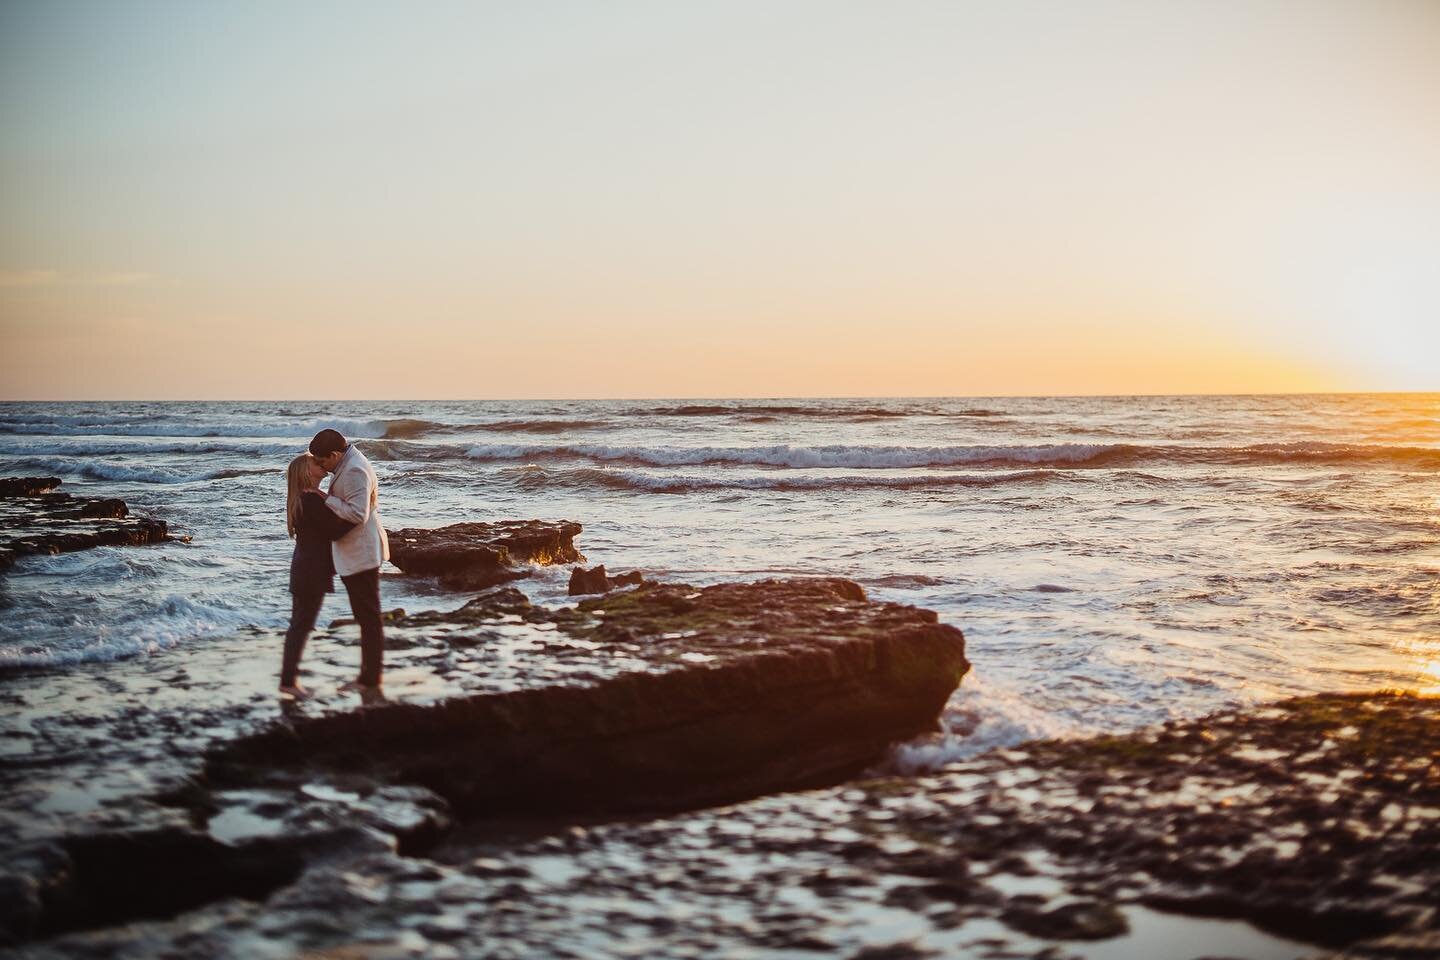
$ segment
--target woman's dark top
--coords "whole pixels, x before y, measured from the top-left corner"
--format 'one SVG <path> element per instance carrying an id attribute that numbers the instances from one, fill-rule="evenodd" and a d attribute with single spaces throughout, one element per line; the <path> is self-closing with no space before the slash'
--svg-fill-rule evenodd
<path id="1" fill-rule="evenodd" d="M 290 592 L 297 594 L 309 594 L 333 592 L 335 570 L 332 557 L 331 543 L 357 526 L 342 519 L 325 506 L 325 497 L 317 493 L 307 492 L 302 495 L 300 515 L 295 525 L 295 546 L 290 569 Z"/>

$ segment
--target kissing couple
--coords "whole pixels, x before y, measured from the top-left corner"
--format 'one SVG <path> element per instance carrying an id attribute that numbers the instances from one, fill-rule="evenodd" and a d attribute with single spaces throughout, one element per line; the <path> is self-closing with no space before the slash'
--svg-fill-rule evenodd
<path id="1" fill-rule="evenodd" d="M 334 592 L 334 576 L 338 573 L 346 590 L 354 617 L 361 630 L 361 666 L 358 678 L 340 689 L 374 697 L 379 694 L 382 680 L 384 638 L 379 587 L 380 565 L 389 558 L 388 541 L 378 513 L 378 483 L 371 463 L 335 429 L 325 429 L 314 435 L 307 452 L 295 458 L 287 468 L 286 529 L 295 542 L 290 568 L 289 589 L 292 599 L 289 628 L 286 632 L 279 689 L 283 696 L 300 700 L 313 694 L 298 681 L 299 663 L 309 636 L 314 628 L 326 594 Z M 327 490 L 319 489 L 327 474 L 333 474 Z"/>

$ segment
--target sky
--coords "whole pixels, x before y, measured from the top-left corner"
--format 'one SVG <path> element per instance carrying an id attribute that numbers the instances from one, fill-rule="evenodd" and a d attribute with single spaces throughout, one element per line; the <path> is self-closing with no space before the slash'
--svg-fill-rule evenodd
<path id="1" fill-rule="evenodd" d="M 0 0 L 0 397 L 12 399 L 271 399 L 1015 395 L 1440 390 L 1440 4 L 1429 0 L 974 2 L 803 0 L 391 3 Z"/>

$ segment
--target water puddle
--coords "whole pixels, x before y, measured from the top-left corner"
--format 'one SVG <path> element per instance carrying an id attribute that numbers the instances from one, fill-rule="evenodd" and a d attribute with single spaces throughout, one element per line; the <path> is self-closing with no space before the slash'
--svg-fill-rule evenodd
<path id="1" fill-rule="evenodd" d="M 1067 944 L 1067 948 L 1088 960 L 1192 960 L 1199 957 L 1235 957 L 1247 960 L 1293 960 L 1318 952 L 1314 946 L 1273 936 L 1263 932 L 1243 921 L 1190 917 L 1159 912 L 1139 905 L 1121 907 L 1131 930 L 1128 935 L 1105 941 L 1081 945 Z"/>
<path id="2" fill-rule="evenodd" d="M 232 844 L 261 837 L 279 836 L 285 829 L 283 821 L 262 816 L 246 807 L 237 806 L 225 810 L 211 818 L 206 827 L 211 836 L 224 843 Z"/>

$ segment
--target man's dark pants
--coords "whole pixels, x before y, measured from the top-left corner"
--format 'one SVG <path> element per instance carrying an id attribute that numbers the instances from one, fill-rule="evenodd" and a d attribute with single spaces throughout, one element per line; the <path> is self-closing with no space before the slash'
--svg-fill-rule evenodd
<path id="1" fill-rule="evenodd" d="M 383 663 L 384 640 L 379 583 L 379 567 L 341 577 L 349 598 L 352 613 L 361 631 L 361 668 L 358 682 L 368 685 L 380 685 Z"/>

